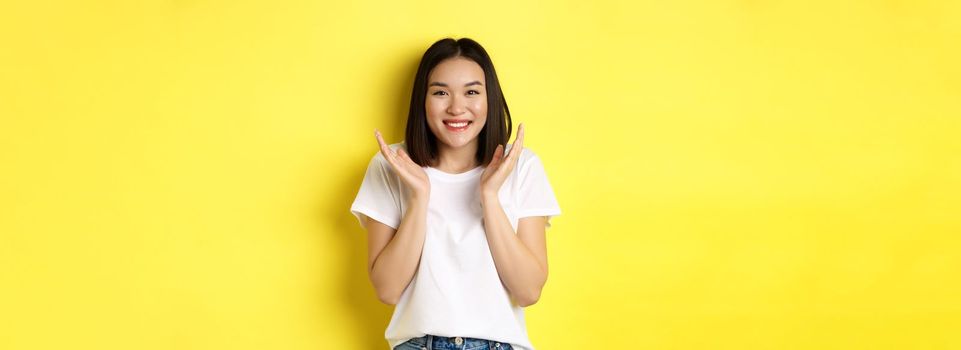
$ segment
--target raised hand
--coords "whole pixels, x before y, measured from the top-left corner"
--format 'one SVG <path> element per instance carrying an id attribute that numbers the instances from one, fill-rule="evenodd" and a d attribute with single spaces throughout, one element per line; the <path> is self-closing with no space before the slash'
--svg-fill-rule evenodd
<path id="1" fill-rule="evenodd" d="M 509 155 L 504 156 L 504 146 L 500 145 L 496 148 L 492 160 L 485 169 L 481 177 L 480 186 L 481 194 L 485 196 L 492 196 L 496 198 L 498 191 L 508 176 L 513 170 L 516 165 L 523 148 L 524 127 L 522 122 L 518 127 L 518 132 Z"/>
<path id="2" fill-rule="evenodd" d="M 430 188 L 430 184 L 428 176 L 421 166 L 415 163 L 403 149 L 399 148 L 395 152 L 391 150 L 382 137 L 381 133 L 375 129 L 375 136 L 379 144 L 381 152 L 404 183 L 413 191 L 412 195 L 425 200 L 429 198 Z"/>

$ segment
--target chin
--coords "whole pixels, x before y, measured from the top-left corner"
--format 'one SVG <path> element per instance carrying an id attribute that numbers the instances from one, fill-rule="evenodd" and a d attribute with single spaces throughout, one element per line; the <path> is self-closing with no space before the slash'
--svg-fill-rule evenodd
<path id="1" fill-rule="evenodd" d="M 468 145 L 476 140 L 476 137 L 466 141 L 462 140 L 453 141 L 447 140 L 441 140 L 442 143 L 451 148 L 459 148 L 464 147 Z"/>
<path id="2" fill-rule="evenodd" d="M 477 142 L 480 132 L 471 135 L 457 134 L 452 134 L 447 132 L 447 130 L 441 130 L 439 134 L 443 137 L 437 137 L 437 141 L 443 144 L 448 147 L 453 148 L 460 148 L 468 145 L 473 142 Z M 439 135 L 435 131 L 435 136 Z"/>

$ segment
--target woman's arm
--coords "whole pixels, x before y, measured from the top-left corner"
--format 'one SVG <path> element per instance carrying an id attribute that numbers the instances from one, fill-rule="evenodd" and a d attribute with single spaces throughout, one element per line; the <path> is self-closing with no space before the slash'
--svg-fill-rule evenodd
<path id="1" fill-rule="evenodd" d="M 405 151 L 399 147 L 392 151 L 383 138 L 379 131 L 375 130 L 375 135 L 383 156 L 393 170 L 411 190 L 405 199 L 408 208 L 396 230 L 374 220 L 367 219 L 365 224 L 369 237 L 369 276 L 380 300 L 386 304 L 395 305 L 411 281 L 418 267 L 426 235 L 426 219 L 428 202 L 430 195 L 430 184 L 428 176 L 421 166 L 413 162 Z"/>
<path id="2" fill-rule="evenodd" d="M 539 299 L 541 291 L 547 279 L 547 262 L 545 236 L 547 217 L 526 217 L 519 220 L 516 235 L 499 200 L 498 191 L 514 168 L 522 152 L 525 129 L 522 122 L 518 127 L 518 133 L 509 154 L 504 154 L 505 145 L 498 145 L 490 162 L 482 175 L 480 186 L 484 225 L 488 241 L 498 274 L 502 282 L 518 304 L 524 307 L 534 304 Z"/>
<path id="3" fill-rule="evenodd" d="M 546 283 L 548 272 L 546 246 L 546 218 L 542 216 L 521 218 L 518 222 L 518 230 L 516 235 L 496 195 L 482 195 L 482 203 L 484 214 L 484 222 L 487 238 L 495 264 L 496 269 L 503 283 L 518 305 L 525 307 L 532 305 L 538 301 L 543 287 Z"/>
<path id="4" fill-rule="evenodd" d="M 396 305 L 400 297 L 411 281 L 418 267 L 426 235 L 426 219 L 428 199 L 414 196 L 408 199 L 407 211 L 403 217 L 396 231 L 391 227 L 367 217 L 365 221 L 368 232 L 368 267 L 370 279 L 380 300 L 384 303 L 390 305 Z"/>

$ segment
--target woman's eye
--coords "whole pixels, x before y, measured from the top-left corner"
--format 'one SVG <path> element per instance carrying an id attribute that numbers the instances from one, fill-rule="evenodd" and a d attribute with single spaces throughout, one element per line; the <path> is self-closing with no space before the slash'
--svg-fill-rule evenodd
<path id="1" fill-rule="evenodd" d="M 447 93 L 444 91 L 437 91 L 432 94 L 434 95 L 438 95 Z"/>
<path id="2" fill-rule="evenodd" d="M 469 93 L 473 92 L 474 94 L 478 94 L 480 93 L 476 90 L 469 90 Z"/>

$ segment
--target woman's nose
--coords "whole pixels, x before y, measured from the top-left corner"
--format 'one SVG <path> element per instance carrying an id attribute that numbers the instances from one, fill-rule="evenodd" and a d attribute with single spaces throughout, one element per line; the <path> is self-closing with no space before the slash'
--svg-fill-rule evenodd
<path id="1" fill-rule="evenodd" d="M 465 99 L 454 96 L 456 97 L 452 97 L 451 103 L 448 109 L 448 113 L 454 115 L 458 115 L 463 113 L 466 109 L 465 105 L 466 103 Z"/>

